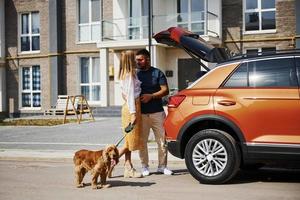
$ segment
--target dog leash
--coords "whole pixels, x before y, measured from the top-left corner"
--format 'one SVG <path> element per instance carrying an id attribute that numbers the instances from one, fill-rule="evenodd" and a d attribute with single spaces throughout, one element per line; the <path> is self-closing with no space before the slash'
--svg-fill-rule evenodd
<path id="1" fill-rule="evenodd" d="M 129 123 L 129 125 L 124 129 L 125 133 L 121 139 L 119 140 L 115 146 L 118 147 L 119 144 L 123 141 L 127 134 L 131 132 L 134 128 L 134 124 Z"/>

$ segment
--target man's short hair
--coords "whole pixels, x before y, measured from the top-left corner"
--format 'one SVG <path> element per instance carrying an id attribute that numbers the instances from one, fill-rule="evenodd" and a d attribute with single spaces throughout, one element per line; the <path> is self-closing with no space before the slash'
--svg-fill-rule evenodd
<path id="1" fill-rule="evenodd" d="M 142 55 L 146 57 L 150 58 L 150 54 L 148 50 L 144 49 L 140 49 L 142 50 L 137 51 L 136 55 Z"/>

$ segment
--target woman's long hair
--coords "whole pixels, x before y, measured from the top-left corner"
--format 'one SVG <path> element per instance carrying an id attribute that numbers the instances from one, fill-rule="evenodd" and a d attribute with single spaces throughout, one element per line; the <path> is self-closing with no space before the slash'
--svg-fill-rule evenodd
<path id="1" fill-rule="evenodd" d="M 131 50 L 125 50 L 127 51 L 122 51 L 121 54 L 120 66 L 118 78 L 120 79 L 118 80 L 124 80 L 127 73 L 132 74 L 130 75 L 135 76 L 136 65 L 135 58 L 135 53 Z"/>

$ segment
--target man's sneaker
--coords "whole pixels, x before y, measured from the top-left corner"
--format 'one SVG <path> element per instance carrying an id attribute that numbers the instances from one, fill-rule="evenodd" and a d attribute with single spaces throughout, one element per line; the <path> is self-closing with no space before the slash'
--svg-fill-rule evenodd
<path id="1" fill-rule="evenodd" d="M 149 168 L 147 167 L 142 167 L 142 175 L 145 176 L 149 176 L 150 174 Z"/>
<path id="2" fill-rule="evenodd" d="M 172 171 L 165 167 L 159 167 L 157 170 L 158 173 L 161 173 L 167 175 L 171 175 L 174 173 Z"/>

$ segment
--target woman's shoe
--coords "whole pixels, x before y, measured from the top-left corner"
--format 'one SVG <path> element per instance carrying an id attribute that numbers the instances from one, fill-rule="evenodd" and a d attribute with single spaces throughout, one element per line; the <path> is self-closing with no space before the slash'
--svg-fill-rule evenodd
<path id="1" fill-rule="evenodd" d="M 139 178 L 143 177 L 141 173 L 137 172 L 135 168 L 133 168 L 129 169 L 125 168 L 124 173 L 124 178 Z"/>

